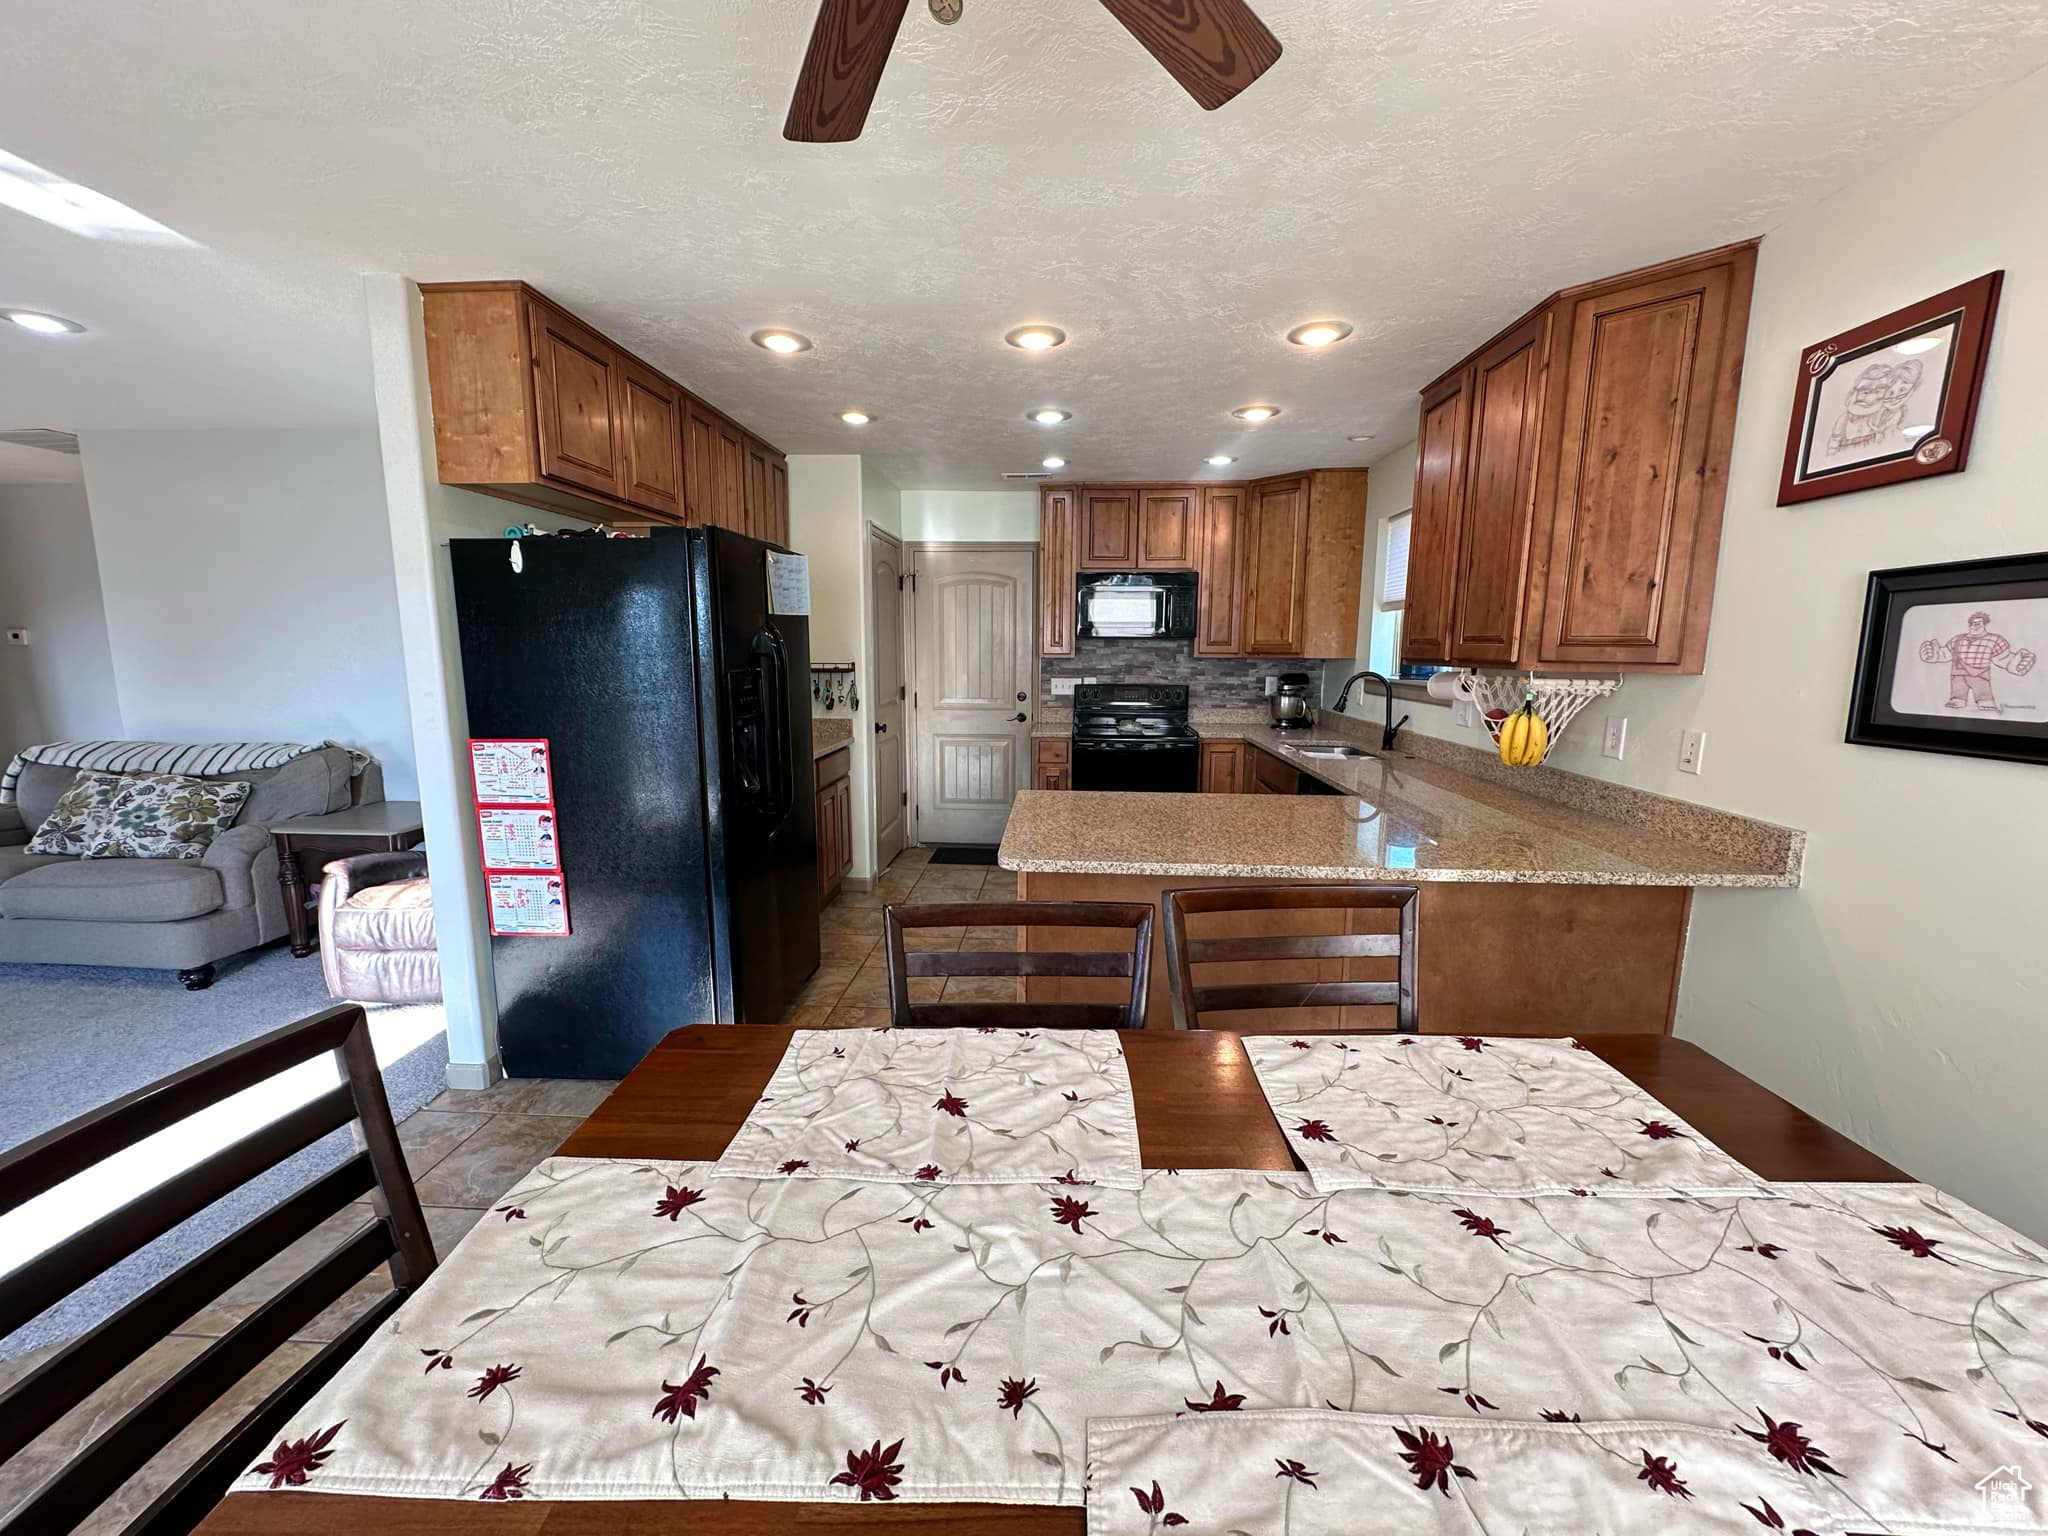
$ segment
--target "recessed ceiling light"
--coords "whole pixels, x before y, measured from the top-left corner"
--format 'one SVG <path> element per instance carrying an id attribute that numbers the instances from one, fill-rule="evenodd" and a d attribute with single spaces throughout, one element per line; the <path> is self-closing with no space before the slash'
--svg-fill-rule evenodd
<path id="1" fill-rule="evenodd" d="M 1321 348 L 1342 340 L 1352 333 L 1352 325 L 1338 320 L 1320 320 L 1299 325 L 1286 333 L 1286 339 L 1294 344 L 1311 348 Z"/>
<path id="2" fill-rule="evenodd" d="M 1224 455 L 1211 455 L 1206 460 L 1207 464 L 1214 467 L 1222 467 L 1236 462 L 1234 456 Z"/>
<path id="3" fill-rule="evenodd" d="M 787 355 L 810 350 L 813 344 L 809 339 L 795 332 L 778 329 L 767 329 L 754 332 L 750 339 L 758 346 L 777 354 Z"/>
<path id="4" fill-rule="evenodd" d="M 856 409 L 852 409 L 841 412 L 839 418 L 844 423 L 851 426 L 863 426 L 870 423 L 874 419 L 870 413 Z"/>
<path id="5" fill-rule="evenodd" d="M 1039 425 L 1048 427 L 1060 425 L 1071 418 L 1070 412 L 1053 408 L 1043 408 L 1028 413 L 1028 419 Z"/>
<path id="6" fill-rule="evenodd" d="M 1244 421 L 1256 423 L 1267 421 L 1280 414 L 1279 408 L 1266 405 L 1253 405 L 1236 409 L 1232 412 L 1233 416 Z"/>
<path id="7" fill-rule="evenodd" d="M 1066 341 L 1066 333 L 1057 327 L 1033 324 L 1017 328 L 1007 333 L 1004 338 L 1007 344 L 1020 349 L 1031 351 L 1043 351 L 1058 347 Z"/>
<path id="8" fill-rule="evenodd" d="M 20 328 L 44 335 L 76 334 L 84 332 L 86 327 L 74 321 L 45 313 L 27 310 L 0 310 L 0 315 Z"/>
<path id="9" fill-rule="evenodd" d="M 1060 457 L 1050 456 L 1041 460 L 1042 467 L 1048 470 L 1057 470 L 1065 467 L 1067 461 Z"/>

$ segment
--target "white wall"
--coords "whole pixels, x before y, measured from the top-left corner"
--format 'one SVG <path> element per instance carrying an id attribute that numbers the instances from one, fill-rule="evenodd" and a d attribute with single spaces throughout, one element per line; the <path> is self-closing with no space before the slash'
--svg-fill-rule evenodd
<path id="1" fill-rule="evenodd" d="M 365 430 L 88 431 L 79 435 L 124 734 L 143 739 L 338 741 L 361 746 L 383 760 L 388 798 L 414 799 L 417 790 L 377 435 Z"/>
<path id="2" fill-rule="evenodd" d="M 1035 489 L 1015 491 L 902 490 L 902 536 L 906 542 L 1039 542 L 1039 495 Z"/>
<path id="3" fill-rule="evenodd" d="M 1769 231 L 1760 254 L 1706 673 L 1694 679 L 1629 679 L 1611 709 L 1630 719 L 1625 763 L 1600 757 L 1601 715 L 1584 716 L 1553 758 L 1554 765 L 1804 828 L 1810 837 L 1803 887 L 1793 892 L 1701 891 L 1694 908 L 1677 1030 L 1901 1166 L 2048 1240 L 2048 1182 L 2041 1178 L 2040 1090 L 2048 1080 L 2048 990 L 2041 955 L 2048 928 L 2048 768 L 1845 745 L 1842 741 L 1867 574 L 1874 569 L 2048 549 L 2048 514 L 2035 455 L 2048 405 L 2048 375 L 2032 366 L 2031 347 L 2048 332 L 2048 202 L 2013 190 L 2037 180 L 2031 147 L 2048 140 L 2048 72 L 1926 138 L 1915 152 Z M 1774 505 L 1799 355 L 1813 342 L 2001 266 L 2008 272 L 1967 472 L 1783 509 Z M 1399 511 L 1414 467 L 1412 446 L 1374 465 L 1375 506 Z M 1708 732 L 1702 776 L 1676 773 L 1678 735 L 1689 727 Z M 1413 703 L 1414 729 L 1480 742 L 1451 726 L 1449 709 Z M 1900 217 L 1900 188 L 1913 188 L 1911 217 Z"/>
<path id="4" fill-rule="evenodd" d="M 0 628 L 29 628 L 33 642 L 27 647 L 0 646 L 0 765 L 22 747 L 46 741 L 121 736 L 122 728 L 87 500 L 83 484 L 0 485 Z"/>

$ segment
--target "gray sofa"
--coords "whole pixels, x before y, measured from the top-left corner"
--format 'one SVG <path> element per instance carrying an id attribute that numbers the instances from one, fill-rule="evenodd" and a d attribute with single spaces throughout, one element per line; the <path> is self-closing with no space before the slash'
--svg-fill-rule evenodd
<path id="1" fill-rule="evenodd" d="M 216 837 L 201 860 L 92 858 L 27 853 L 25 845 L 76 775 L 76 769 L 29 764 L 22 772 L 14 805 L 0 806 L 0 962 L 30 962 L 174 969 L 190 990 L 211 985 L 216 961 L 284 936 L 287 924 L 269 824 L 383 800 L 382 771 L 374 762 L 352 779 L 348 752 L 330 746 L 298 757 L 276 768 L 204 776 L 217 781 L 249 781 L 253 788 L 235 823 Z"/>

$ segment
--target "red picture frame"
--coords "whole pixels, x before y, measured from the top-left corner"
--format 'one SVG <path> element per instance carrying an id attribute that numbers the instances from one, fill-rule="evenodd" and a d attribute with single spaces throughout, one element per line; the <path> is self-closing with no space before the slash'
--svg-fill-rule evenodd
<path id="1" fill-rule="evenodd" d="M 1778 494 L 1779 506 L 1959 471 L 1966 467 L 2004 271 L 1998 270 L 1815 344 L 1802 352 Z"/>

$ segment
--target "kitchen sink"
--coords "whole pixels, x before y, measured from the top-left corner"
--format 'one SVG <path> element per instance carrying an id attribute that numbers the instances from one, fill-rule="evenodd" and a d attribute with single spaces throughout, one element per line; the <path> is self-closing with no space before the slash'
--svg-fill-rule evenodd
<path id="1" fill-rule="evenodd" d="M 1368 751 L 1348 744 L 1310 742 L 1290 746 L 1286 749 L 1297 755 L 1311 758 L 1333 760 L 1352 760 L 1370 758 L 1376 755 Z"/>

